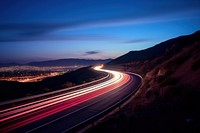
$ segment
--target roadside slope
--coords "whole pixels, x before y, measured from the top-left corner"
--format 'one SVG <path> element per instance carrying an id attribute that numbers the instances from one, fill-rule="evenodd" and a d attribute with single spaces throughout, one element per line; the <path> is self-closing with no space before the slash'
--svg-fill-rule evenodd
<path id="1" fill-rule="evenodd" d="M 98 125 L 94 128 L 88 131 L 89 132 L 101 133 L 104 132 L 116 132 L 120 133 L 129 132 L 139 133 L 144 132 L 167 132 L 200 132 L 200 114 L 199 116 L 200 108 L 199 104 L 200 98 L 200 81 L 199 83 L 200 75 L 200 32 L 197 32 L 191 35 L 172 39 L 174 41 L 167 41 L 160 44 L 153 48 L 161 47 L 166 43 L 167 48 L 165 48 L 164 52 L 160 53 L 156 56 L 148 58 L 146 56 L 145 58 L 138 56 L 136 60 L 134 56 L 129 53 L 138 53 L 136 52 L 131 52 L 112 61 L 108 64 L 113 66 L 122 70 L 130 71 L 141 74 L 143 76 L 144 82 L 142 86 L 133 98 L 131 102 L 116 114 L 108 118 L 102 123 Z M 127 56 L 130 60 L 124 60 Z M 145 53 L 145 50 L 139 52 Z M 158 53 L 153 53 L 151 54 L 155 55 Z"/>

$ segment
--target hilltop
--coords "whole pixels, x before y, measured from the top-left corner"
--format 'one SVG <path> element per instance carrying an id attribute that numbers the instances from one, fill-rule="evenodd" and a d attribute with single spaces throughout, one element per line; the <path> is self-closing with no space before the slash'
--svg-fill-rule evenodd
<path id="1" fill-rule="evenodd" d="M 109 65 L 118 65 L 126 63 L 130 63 L 133 62 L 150 60 L 161 57 L 162 56 L 166 56 L 170 57 L 178 53 L 181 49 L 191 45 L 195 43 L 195 42 L 200 40 L 200 31 L 198 31 L 190 35 L 182 36 L 168 40 L 164 42 L 158 44 L 154 46 L 143 50 L 137 51 L 131 51 L 126 54 L 123 55 L 107 63 Z"/>

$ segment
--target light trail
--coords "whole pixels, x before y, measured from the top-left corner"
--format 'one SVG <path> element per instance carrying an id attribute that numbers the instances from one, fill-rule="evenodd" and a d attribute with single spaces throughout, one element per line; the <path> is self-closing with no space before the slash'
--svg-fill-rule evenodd
<path id="1" fill-rule="evenodd" d="M 121 86 L 128 82 L 130 80 L 130 76 L 129 75 L 118 72 L 115 71 L 102 69 L 102 66 L 98 66 L 93 68 L 98 71 L 103 71 L 113 75 L 113 78 L 107 81 L 92 86 L 77 90 L 62 94 L 48 98 L 44 98 L 44 99 L 33 102 L 27 103 L 28 104 L 18 106 L 3 110 L 0 111 L 0 122 L 3 123 L 8 123 L 8 126 L 4 127 L 3 126 L 3 131 L 11 131 L 15 129 L 33 122 L 49 116 L 77 105 L 104 94 Z"/>
<path id="2" fill-rule="evenodd" d="M 12 115 L 12 114 L 21 112 L 27 110 L 25 109 L 29 109 L 36 108 L 34 107 L 41 106 L 42 104 L 46 104 L 51 103 L 51 104 L 44 106 L 45 107 L 58 103 L 57 101 L 59 100 L 63 100 L 58 102 L 60 102 L 71 99 L 72 98 L 85 94 L 86 94 L 99 89 L 99 87 L 105 87 L 109 85 L 113 84 L 117 82 L 117 79 L 121 80 L 118 78 L 123 75 L 119 74 L 121 75 L 117 75 L 117 73 L 115 73 L 116 76 L 112 79 L 103 83 L 101 83 L 97 85 L 91 86 L 93 87 L 88 87 L 83 89 L 74 91 L 64 94 L 56 96 L 54 96 L 50 98 L 43 99 L 35 102 L 33 102 L 23 105 L 18 106 L 3 110 L 0 111 L 1 115 L 0 113 L 0 119 L 2 116 L 6 117 L 4 116 Z M 5 121 L 3 120 L 10 119 L 8 118 L 4 118 L 6 119 L 1 119 L 0 122 Z M 23 107 L 26 107 L 24 108 L 22 109 L 24 110 L 16 110 Z M 32 106 L 27 106 L 30 105 L 31 105 L 34 104 L 33 108 Z M 4 112 L 6 112 L 9 111 L 11 112 L 9 112 L 5 114 Z M 39 109 L 43 108 L 43 107 L 39 107 L 41 108 L 37 108 Z M 21 115 L 19 114 L 15 115 L 17 116 Z M 10 118 L 14 118 L 14 116 L 10 117 Z M 15 111 L 11 111 L 12 110 L 15 109 Z M 36 106 L 36 103 L 38 103 L 37 106 Z M 95 70 L 99 70 L 101 69 L 97 69 Z M 25 112 L 22 113 L 25 114 Z M 54 103 L 51 102 L 56 102 Z M 29 113 L 28 111 L 27 113 Z M 68 99 L 65 99 L 66 98 Z"/>

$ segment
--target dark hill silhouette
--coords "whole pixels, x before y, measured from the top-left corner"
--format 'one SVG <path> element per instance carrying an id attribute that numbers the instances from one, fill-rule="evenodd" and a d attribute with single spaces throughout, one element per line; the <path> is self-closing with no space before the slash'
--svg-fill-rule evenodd
<path id="1" fill-rule="evenodd" d="M 19 98 L 32 95 L 39 94 L 52 91 L 69 87 L 91 81 L 97 79 L 98 79 L 106 75 L 107 74 L 97 71 L 94 70 L 90 67 L 83 67 L 85 68 L 81 68 L 75 71 L 70 72 L 59 76 L 51 77 L 50 77 L 38 82 L 29 82 L 25 83 L 10 81 L 0 81 L 0 101 L 5 101 L 7 100 Z"/>
<path id="2" fill-rule="evenodd" d="M 24 64 L 14 63 L 0 63 L 0 67 L 16 66 L 37 66 L 41 67 L 46 66 L 76 66 L 74 65 L 80 66 L 80 65 L 84 66 L 88 66 L 98 64 L 103 64 L 108 62 L 112 60 L 110 59 L 95 59 L 97 60 L 89 59 L 81 59 L 71 58 L 69 58 L 67 59 L 50 60 L 46 61 L 32 62 Z"/>
<path id="3" fill-rule="evenodd" d="M 81 65 L 86 66 L 98 64 L 103 64 L 108 62 L 112 59 L 107 59 L 103 60 L 99 59 L 100 60 L 83 59 L 76 59 L 70 58 L 72 59 L 66 59 L 52 60 L 48 61 L 36 62 L 32 62 L 25 65 L 34 66 L 68 66 Z"/>
<path id="4" fill-rule="evenodd" d="M 192 44 L 195 42 L 200 40 L 200 31 L 198 31 L 193 34 L 185 36 L 181 36 L 177 38 L 171 39 L 167 41 L 163 42 L 152 47 L 144 50 L 138 51 L 131 51 L 128 53 L 117 58 L 113 60 L 108 63 L 110 65 L 114 65 L 119 64 L 128 63 L 136 61 L 141 61 L 150 60 L 160 56 L 164 54 L 165 54 L 166 51 L 168 51 L 167 55 L 173 55 L 177 53 L 180 49 Z M 172 49 L 174 50 L 168 50 L 172 47 L 176 47 Z"/>
<path id="5" fill-rule="evenodd" d="M 15 66 L 20 66 L 22 64 L 14 63 L 0 63 L 0 67 L 4 67 Z"/>

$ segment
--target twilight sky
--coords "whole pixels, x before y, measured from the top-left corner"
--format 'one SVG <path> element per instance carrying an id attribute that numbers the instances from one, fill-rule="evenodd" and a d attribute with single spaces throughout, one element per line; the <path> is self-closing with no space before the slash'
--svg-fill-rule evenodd
<path id="1" fill-rule="evenodd" d="M 0 0 L 0 63 L 17 62 L 23 63 L 26 62 L 43 60 L 67 58 L 85 58 L 96 59 L 115 58 L 132 50 L 139 50 L 147 48 L 166 40 L 177 36 L 190 34 L 200 29 L 200 0 Z"/>

